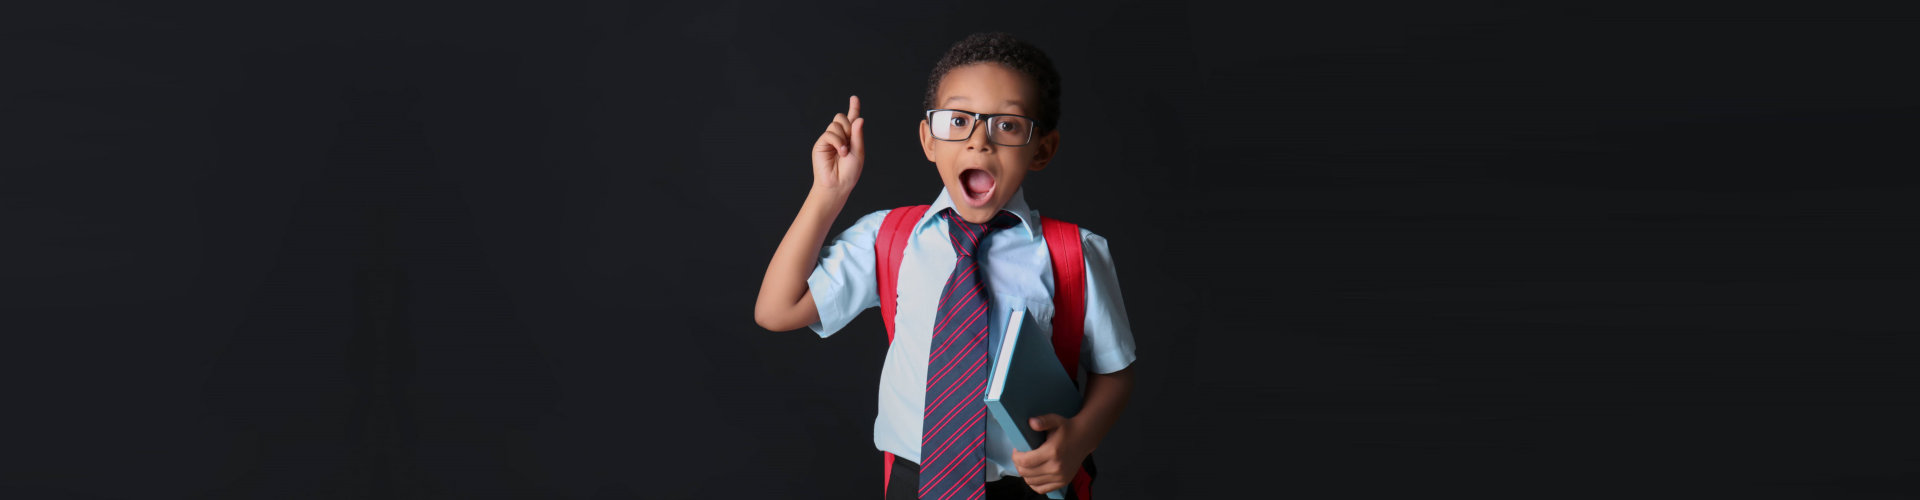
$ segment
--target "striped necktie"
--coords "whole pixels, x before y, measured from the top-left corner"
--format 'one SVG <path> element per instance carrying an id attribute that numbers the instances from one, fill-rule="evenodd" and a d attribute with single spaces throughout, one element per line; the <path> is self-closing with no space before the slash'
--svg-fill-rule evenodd
<path id="1" fill-rule="evenodd" d="M 1020 220 L 1010 212 L 1002 211 L 985 224 L 969 223 L 948 207 L 939 213 L 948 223 L 950 240 L 955 250 L 957 261 L 941 295 L 928 366 L 920 468 L 919 498 L 926 500 L 977 499 L 983 497 L 984 457 L 982 449 L 985 434 L 983 392 L 989 372 L 986 341 L 989 334 L 989 302 L 984 278 L 980 276 L 974 252 L 988 232 L 1017 224 Z"/>

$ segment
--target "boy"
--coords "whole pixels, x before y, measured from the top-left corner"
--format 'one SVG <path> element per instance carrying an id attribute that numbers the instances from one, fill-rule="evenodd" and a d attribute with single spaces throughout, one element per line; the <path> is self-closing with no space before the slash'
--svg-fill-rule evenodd
<path id="1" fill-rule="evenodd" d="M 936 165 L 945 188 L 913 225 L 899 264 L 894 335 L 882 371 L 874 439 L 877 448 L 889 454 L 886 499 L 1034 498 L 1069 485 L 1124 408 L 1132 386 L 1133 342 L 1105 239 L 1081 228 L 1078 241 L 1045 241 L 1038 212 L 1028 207 L 1020 186 L 1027 172 L 1043 170 L 1058 150 L 1059 77 L 1043 52 L 1006 34 L 975 34 L 952 46 L 930 75 L 919 136 L 925 157 Z M 772 331 L 788 331 L 806 325 L 822 337 L 834 334 L 862 310 L 880 304 L 875 244 L 886 210 L 867 214 L 838 236 L 822 258 L 818 253 L 827 230 L 856 184 L 864 162 L 864 122 L 857 97 L 850 97 L 848 112 L 836 115 L 812 149 L 814 186 L 770 263 L 755 308 L 756 323 Z M 980 391 L 990 370 L 980 370 L 996 352 L 1011 312 L 1023 308 L 1051 336 L 1054 285 L 1048 245 L 1080 245 L 1085 260 L 1085 314 L 1080 366 L 1085 368 L 1083 409 L 1075 416 L 1043 415 L 1026 423 L 1048 435 L 1044 444 L 1029 452 L 1014 452 L 1008 437 L 986 422 Z"/>

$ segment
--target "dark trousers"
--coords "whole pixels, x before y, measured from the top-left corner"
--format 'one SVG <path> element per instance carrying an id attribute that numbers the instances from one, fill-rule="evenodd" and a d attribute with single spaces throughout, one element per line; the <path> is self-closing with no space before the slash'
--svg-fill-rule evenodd
<path id="1" fill-rule="evenodd" d="M 912 462 L 895 456 L 885 491 L 884 500 L 916 500 L 919 483 L 919 466 Z M 1033 491 L 1019 476 L 1006 476 L 999 480 L 986 483 L 984 488 L 985 498 L 995 500 L 1013 500 L 1046 499 L 1046 495 Z"/>

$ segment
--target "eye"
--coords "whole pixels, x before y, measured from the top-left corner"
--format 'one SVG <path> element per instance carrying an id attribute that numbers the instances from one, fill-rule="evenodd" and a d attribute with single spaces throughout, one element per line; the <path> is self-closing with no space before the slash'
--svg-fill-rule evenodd
<path id="1" fill-rule="evenodd" d="M 1009 121 L 1003 121 L 998 123 L 998 127 L 1001 131 L 1006 132 L 1012 132 L 1018 129 L 1017 125 Z"/>
<path id="2" fill-rule="evenodd" d="M 960 127 L 966 126 L 968 122 L 968 118 L 963 116 L 955 116 L 950 119 L 950 121 L 953 126 Z"/>

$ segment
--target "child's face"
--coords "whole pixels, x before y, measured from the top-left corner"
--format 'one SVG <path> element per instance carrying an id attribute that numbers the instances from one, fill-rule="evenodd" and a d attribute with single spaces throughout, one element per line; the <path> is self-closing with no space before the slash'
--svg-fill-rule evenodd
<path id="1" fill-rule="evenodd" d="M 1042 170 L 1057 151 L 1058 131 L 1052 130 L 1023 146 L 1015 147 L 1002 146 L 988 140 L 987 122 L 976 123 L 970 137 L 959 142 L 938 140 L 931 135 L 928 122 L 924 119 L 919 123 L 920 139 L 926 157 L 936 164 L 958 214 L 968 222 L 985 223 L 998 213 L 1020 186 L 1027 172 Z M 951 69 L 943 78 L 934 97 L 935 109 L 954 109 L 978 113 L 1015 114 L 1031 117 L 1038 111 L 1034 106 L 1038 95 L 1027 76 L 996 63 L 977 63 Z"/>

